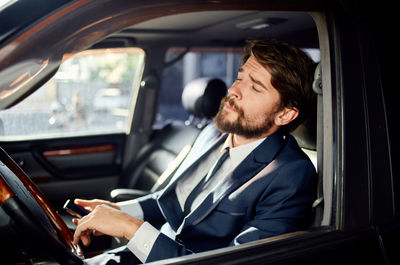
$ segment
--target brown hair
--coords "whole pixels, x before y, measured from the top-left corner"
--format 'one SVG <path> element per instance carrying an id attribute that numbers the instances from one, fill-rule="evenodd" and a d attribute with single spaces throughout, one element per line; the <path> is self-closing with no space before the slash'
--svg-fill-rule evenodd
<path id="1" fill-rule="evenodd" d="M 280 107 L 295 108 L 299 111 L 298 117 L 294 120 L 280 129 L 286 132 L 291 132 L 306 119 L 315 106 L 316 96 L 312 89 L 312 82 L 314 66 L 313 61 L 301 50 L 291 45 L 273 40 L 248 40 L 248 45 L 245 50 L 243 60 L 244 64 L 252 54 L 263 67 L 271 73 L 271 83 L 275 89 L 277 89 L 280 95 L 281 101 Z"/>

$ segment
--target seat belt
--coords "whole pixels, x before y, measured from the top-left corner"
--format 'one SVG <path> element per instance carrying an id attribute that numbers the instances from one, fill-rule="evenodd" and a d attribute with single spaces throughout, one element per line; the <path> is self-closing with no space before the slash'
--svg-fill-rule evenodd
<path id="1" fill-rule="evenodd" d="M 178 168 L 182 163 L 189 153 L 193 146 L 196 142 L 198 138 L 202 131 L 206 128 L 207 124 L 204 122 L 205 123 L 201 123 L 200 129 L 196 137 L 192 143 L 183 147 L 182 149 L 173 161 L 171 161 L 167 167 L 168 168 L 164 171 L 150 190 L 151 194 L 152 193 L 161 189 L 165 187 L 169 182 Z M 197 126 L 198 127 L 199 123 Z"/>
<path id="2" fill-rule="evenodd" d="M 173 174 L 181 164 L 188 154 L 191 149 L 192 145 L 185 145 L 179 153 L 174 160 L 169 163 L 165 171 L 164 171 L 150 190 L 151 194 L 152 193 L 164 187 L 169 181 L 172 178 Z"/>

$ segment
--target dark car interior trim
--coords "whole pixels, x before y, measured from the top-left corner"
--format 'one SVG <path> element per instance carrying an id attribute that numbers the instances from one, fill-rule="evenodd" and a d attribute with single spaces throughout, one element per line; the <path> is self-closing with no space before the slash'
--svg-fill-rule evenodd
<path id="1" fill-rule="evenodd" d="M 43 157 L 64 156 L 74 155 L 91 154 L 96 153 L 111 152 L 115 151 L 116 147 L 113 145 L 101 145 L 97 146 L 85 146 L 81 147 L 69 148 L 53 150 L 48 150 L 43 152 Z"/>

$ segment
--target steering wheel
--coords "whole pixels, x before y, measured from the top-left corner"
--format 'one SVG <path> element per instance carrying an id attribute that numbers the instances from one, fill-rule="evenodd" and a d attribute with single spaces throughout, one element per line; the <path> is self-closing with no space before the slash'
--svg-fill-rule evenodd
<path id="1" fill-rule="evenodd" d="M 78 245 L 73 244 L 73 235 L 60 216 L 37 187 L 27 175 L 4 150 L 0 147 L 0 203 L 3 209 L 26 234 L 31 236 L 38 244 L 42 244 L 47 253 L 52 253 L 55 260 L 62 264 L 82 264 L 83 253 Z"/>

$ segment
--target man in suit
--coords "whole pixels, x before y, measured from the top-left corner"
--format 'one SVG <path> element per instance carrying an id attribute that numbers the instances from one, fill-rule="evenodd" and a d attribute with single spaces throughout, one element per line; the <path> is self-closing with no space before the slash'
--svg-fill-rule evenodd
<path id="1" fill-rule="evenodd" d="M 168 186 L 159 192 L 135 200 L 119 203 L 115 203 L 99 200 L 75 200 L 76 203 L 92 211 L 89 215 L 75 221 L 78 225 L 74 235 L 75 244 L 80 240 L 86 245 L 90 243 L 90 234 L 104 234 L 129 239 L 126 249 L 102 254 L 86 262 L 93 263 L 116 259 L 120 262 L 131 262 L 136 257 L 142 262 L 148 262 L 239 244 L 307 228 L 316 191 L 316 174 L 314 166 L 289 133 L 305 119 L 314 102 L 315 96 L 311 89 L 313 63 L 305 53 L 290 45 L 270 40 L 249 41 L 237 79 L 229 89 L 228 95 L 223 99 L 213 124 L 204 129 L 194 144 L 192 150 L 179 168 Z M 224 157 L 223 162 L 217 162 L 220 156 Z"/>

